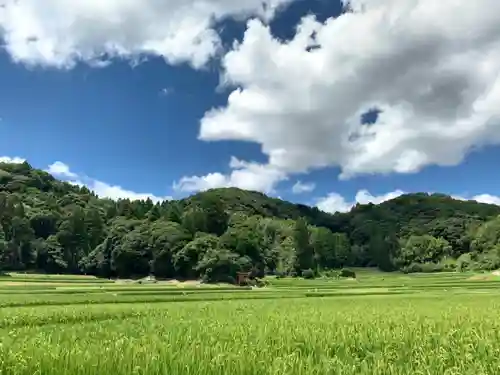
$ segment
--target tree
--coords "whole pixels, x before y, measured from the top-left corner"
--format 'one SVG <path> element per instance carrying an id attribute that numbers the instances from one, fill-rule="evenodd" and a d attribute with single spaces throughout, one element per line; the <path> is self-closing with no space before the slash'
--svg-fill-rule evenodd
<path id="1" fill-rule="evenodd" d="M 354 253 L 352 252 L 348 237 L 343 233 L 333 233 L 335 253 L 335 259 L 336 263 L 335 268 L 341 268 L 352 265 L 354 258 Z"/>
<path id="2" fill-rule="evenodd" d="M 310 244 L 310 235 L 307 223 L 304 218 L 299 218 L 296 222 L 293 235 L 296 252 L 296 270 L 300 275 L 303 270 L 310 269 L 314 269 L 314 255 L 313 248 Z"/>
<path id="3" fill-rule="evenodd" d="M 181 222 L 184 229 L 190 233 L 194 236 L 198 232 L 205 232 L 205 233 L 209 232 L 208 225 L 208 219 L 206 213 L 202 210 L 196 207 L 188 210 L 183 213 Z"/>
<path id="4" fill-rule="evenodd" d="M 237 254 L 225 249 L 210 249 L 203 257 L 196 267 L 196 271 L 201 275 L 206 282 L 224 282 L 235 283 L 236 281 L 237 272 L 248 272 L 252 269 L 252 264 L 250 259 L 246 257 L 241 257 Z"/>
<path id="5" fill-rule="evenodd" d="M 497 247 L 500 243 L 500 216 L 494 219 L 487 222 L 482 225 L 475 231 L 471 245 L 471 251 L 475 253 L 485 253 L 489 252 Z"/>
<path id="6" fill-rule="evenodd" d="M 458 258 L 466 261 L 459 263 L 467 269 L 489 269 L 500 266 L 500 206 L 456 200 L 442 194 L 407 194 L 380 204 L 356 205 L 350 212 L 331 215 L 314 208 L 269 197 L 261 193 L 232 188 L 209 190 L 178 201 L 166 201 L 155 203 L 150 199 L 140 200 L 121 199 L 117 201 L 100 198 L 87 188 L 59 181 L 46 172 L 34 169 L 27 163 L 20 164 L 0 163 L 0 267 L 6 270 L 36 270 L 63 273 L 86 273 L 107 277 L 145 276 L 149 274 L 166 278 L 204 277 L 211 280 L 231 279 L 238 270 L 250 270 L 254 275 L 277 274 L 296 274 L 311 269 L 375 266 L 387 271 L 394 269 L 434 271 L 454 268 Z"/>
<path id="7" fill-rule="evenodd" d="M 99 209 L 92 207 L 85 212 L 84 224 L 86 229 L 88 242 L 88 248 L 84 255 L 84 256 L 101 244 L 104 238 L 105 234 L 105 224 L 102 213 Z"/>
<path id="8" fill-rule="evenodd" d="M 412 236 L 402 243 L 400 255 L 395 260 L 397 266 L 402 267 L 407 266 L 413 263 L 428 263 L 440 261 L 443 258 L 450 255 L 451 247 L 445 239 L 435 237 L 428 235 L 424 235 L 422 236 Z"/>
<path id="9" fill-rule="evenodd" d="M 315 258 L 316 263 L 318 267 L 326 269 L 333 269 L 337 264 L 336 258 L 337 254 L 336 238 L 332 232 L 325 228 L 314 228 L 311 232 L 311 246 L 314 252 Z"/>
<path id="10" fill-rule="evenodd" d="M 34 233 L 35 237 L 40 238 L 46 239 L 50 236 L 56 234 L 59 217 L 58 213 L 51 211 L 47 211 L 43 210 L 45 211 L 36 212 L 29 220 Z"/>
<path id="11" fill-rule="evenodd" d="M 67 269 L 68 265 L 64 259 L 64 255 L 63 250 L 56 237 L 52 235 L 47 238 L 46 240 L 42 239 L 38 239 L 34 241 L 33 246 L 36 252 L 36 260 L 37 268 L 41 270 L 45 270 L 51 273 L 59 273 L 63 272 Z"/>
<path id="12" fill-rule="evenodd" d="M 189 243 L 193 239 L 192 235 L 185 230 L 180 224 L 163 220 L 157 220 L 150 228 L 150 235 L 148 245 L 152 252 L 151 267 L 151 273 L 158 277 L 167 278 L 172 278 L 177 276 L 174 264 L 175 255 L 183 249 L 185 245 Z"/>
<path id="13" fill-rule="evenodd" d="M 161 218 L 162 214 L 161 213 L 160 207 L 157 203 L 157 205 L 152 206 L 150 210 L 147 212 L 146 216 L 149 221 L 155 221 Z"/>
<path id="14" fill-rule="evenodd" d="M 131 232 L 125 235 L 121 242 L 121 246 L 115 248 L 111 255 L 111 261 L 113 269 L 119 277 L 127 277 L 148 275 L 150 272 L 150 261 L 152 258 L 152 253 L 148 243 L 150 239 L 150 234 L 148 231 L 146 226 L 140 226 Z"/>
<path id="15" fill-rule="evenodd" d="M 206 216 L 207 226 L 207 232 L 214 234 L 218 236 L 222 235 L 226 230 L 228 226 L 229 216 L 225 211 L 223 206 L 219 200 L 209 197 L 202 200 L 200 207 L 204 212 Z"/>
<path id="16" fill-rule="evenodd" d="M 189 242 L 179 251 L 174 254 L 173 259 L 175 268 L 177 272 L 182 278 L 189 279 L 200 277 L 199 270 L 197 270 L 198 263 L 202 260 L 206 253 L 212 250 L 218 248 L 219 239 L 216 235 L 201 233 L 190 242 Z"/>
<path id="17" fill-rule="evenodd" d="M 90 252 L 89 239 L 87 229 L 85 222 L 85 214 L 82 208 L 78 206 L 74 206 L 68 213 L 59 226 L 56 236 L 58 242 L 61 246 L 63 250 L 65 262 L 68 264 L 68 271 L 74 273 L 79 271 L 78 264 L 80 259 Z"/>

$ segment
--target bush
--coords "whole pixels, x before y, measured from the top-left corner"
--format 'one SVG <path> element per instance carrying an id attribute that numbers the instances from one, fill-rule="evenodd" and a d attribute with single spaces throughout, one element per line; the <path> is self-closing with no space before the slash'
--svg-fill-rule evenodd
<path id="1" fill-rule="evenodd" d="M 215 278 L 210 277 L 210 275 L 204 275 L 201 280 L 202 285 L 203 284 L 220 283 L 226 283 L 234 285 L 238 284 L 237 283 L 235 278 L 231 276 L 226 275 L 222 275 Z"/>
<path id="2" fill-rule="evenodd" d="M 471 254 L 469 253 L 467 253 L 460 256 L 457 261 L 457 270 L 460 272 L 465 272 L 469 270 L 470 269 L 473 262 L 472 263 Z"/>
<path id="3" fill-rule="evenodd" d="M 443 272 L 453 272 L 457 270 L 457 260 L 454 259 L 450 257 L 445 257 L 447 258 L 443 258 L 440 262 L 440 266 L 441 264 L 443 268 Z"/>
<path id="4" fill-rule="evenodd" d="M 290 271 L 289 276 L 294 278 L 298 276 L 297 272 L 295 271 Z"/>
<path id="5" fill-rule="evenodd" d="M 321 277 L 330 279 L 333 278 L 338 279 L 340 274 L 339 271 L 335 270 L 324 270 L 322 271 L 321 272 Z"/>
<path id="6" fill-rule="evenodd" d="M 346 268 L 342 268 L 339 273 L 339 277 L 348 278 L 356 278 L 356 275 L 354 271 Z"/>
<path id="7" fill-rule="evenodd" d="M 315 278 L 315 274 L 313 270 L 311 269 L 305 269 L 307 270 L 302 270 L 302 276 L 306 279 L 313 279 Z"/>
<path id="8" fill-rule="evenodd" d="M 427 263 L 413 263 L 408 266 L 402 267 L 401 271 L 407 274 L 412 273 L 431 273 L 446 272 L 450 272 L 454 271 L 458 267 L 455 263 L 447 261 L 448 262 L 434 263 L 429 262 Z"/>
<path id="9" fill-rule="evenodd" d="M 260 288 L 268 286 L 269 284 L 267 280 L 259 278 L 258 278 L 254 281 L 256 282 L 256 286 Z"/>
<path id="10" fill-rule="evenodd" d="M 254 279 L 248 279 L 246 280 L 242 280 L 244 281 L 240 282 L 239 286 L 246 286 L 253 287 L 257 286 L 257 281 Z"/>
<path id="11" fill-rule="evenodd" d="M 496 250 L 487 253 L 479 254 L 473 254 L 471 257 L 462 259 L 462 255 L 459 259 L 459 265 L 463 268 L 459 268 L 463 271 L 469 270 L 476 271 L 489 271 L 498 269 L 500 266 L 500 258 Z"/>

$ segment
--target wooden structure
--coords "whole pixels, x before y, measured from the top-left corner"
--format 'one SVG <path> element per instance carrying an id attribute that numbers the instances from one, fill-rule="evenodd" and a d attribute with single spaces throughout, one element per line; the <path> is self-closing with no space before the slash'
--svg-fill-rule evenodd
<path id="1" fill-rule="evenodd" d="M 249 280 L 250 274 L 250 272 L 238 272 L 237 275 L 237 280 L 236 280 L 238 285 L 246 284 Z"/>

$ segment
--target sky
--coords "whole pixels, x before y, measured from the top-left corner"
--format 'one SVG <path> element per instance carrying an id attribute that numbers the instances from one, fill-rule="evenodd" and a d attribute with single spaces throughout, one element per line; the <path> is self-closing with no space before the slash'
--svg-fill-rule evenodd
<path id="1" fill-rule="evenodd" d="M 500 105 L 500 2 L 496 0 L 457 1 L 453 0 L 149 0 L 74 0 L 70 2 L 59 0 L 0 0 L 0 161 L 25 161 L 64 180 L 87 186 L 103 197 L 159 200 L 180 198 L 212 188 L 233 186 L 261 192 L 295 202 L 314 205 L 327 212 L 347 211 L 356 203 L 377 203 L 411 192 L 441 192 L 458 198 L 500 204 Z"/>

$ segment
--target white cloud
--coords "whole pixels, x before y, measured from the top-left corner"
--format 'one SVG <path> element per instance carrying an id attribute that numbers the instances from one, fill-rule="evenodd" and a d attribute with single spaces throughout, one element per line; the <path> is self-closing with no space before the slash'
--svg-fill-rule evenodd
<path id="1" fill-rule="evenodd" d="M 500 206 L 500 197 L 489 194 L 480 194 L 471 197 L 467 197 L 459 195 L 457 195 L 451 196 L 455 199 L 462 200 L 472 200 L 476 201 L 480 203 L 484 203 L 498 205 Z"/>
<path id="2" fill-rule="evenodd" d="M 26 159 L 19 157 L 13 157 L 5 156 L 1 156 L 0 159 L 0 163 L 7 163 L 16 164 L 20 164 L 26 161 Z"/>
<path id="3" fill-rule="evenodd" d="M 47 172 L 48 172 L 57 177 L 67 180 L 67 182 L 73 185 L 82 187 L 85 186 L 92 191 L 94 191 L 100 198 L 108 198 L 116 200 L 119 199 L 144 200 L 150 198 L 153 202 L 158 202 L 172 199 L 172 197 L 166 196 L 159 196 L 149 193 L 139 193 L 125 189 L 117 185 L 113 185 L 91 178 L 87 176 L 78 174 L 72 171 L 68 165 L 62 162 L 58 161 L 47 167 Z"/>
<path id="4" fill-rule="evenodd" d="M 71 171 L 70 170 L 69 166 L 59 161 L 56 161 L 48 167 L 47 172 L 53 175 L 53 176 L 69 178 L 76 178 L 77 174 Z"/>
<path id="5" fill-rule="evenodd" d="M 325 212 L 331 213 L 340 212 L 348 212 L 354 205 L 354 203 L 347 202 L 344 197 L 337 193 L 331 193 L 317 201 L 316 206 L 321 210 Z"/>
<path id="6" fill-rule="evenodd" d="M 356 195 L 354 201 L 349 201 L 339 194 L 334 192 L 329 194 L 325 197 L 321 198 L 316 202 L 316 206 L 321 210 L 328 213 L 343 212 L 348 212 L 357 204 L 367 204 L 371 203 L 375 204 L 379 204 L 398 197 L 406 193 L 404 191 L 398 190 L 378 196 L 374 196 L 368 190 L 360 190 Z"/>
<path id="7" fill-rule="evenodd" d="M 200 140 L 239 140 L 260 143 L 264 153 L 269 156 L 269 167 L 278 169 L 288 174 L 330 166 L 340 166 L 342 178 L 365 173 L 413 173 L 428 165 L 450 166 L 460 163 L 469 151 L 487 144 L 500 144 L 500 4 L 498 0 L 459 1 L 454 0 L 351 0 L 351 6 L 356 12 L 329 19 L 323 24 L 308 16 L 303 19 L 294 38 L 288 42 L 274 39 L 269 28 L 257 20 L 250 21 L 243 41 L 225 56 L 223 83 L 238 86 L 229 96 L 227 105 L 207 112 L 201 122 Z M 381 110 L 378 121 L 371 125 L 361 125 L 360 116 L 373 107 Z"/>
<path id="8" fill-rule="evenodd" d="M 168 63 L 190 62 L 194 67 L 200 67 L 220 49 L 220 39 L 213 27 L 215 22 L 229 17 L 244 18 L 256 15 L 269 20 L 277 8 L 293 0 L 111 0 L 4 0 L 0 6 L 0 37 L 3 33 L 6 49 L 15 60 L 30 64 L 36 64 L 67 68 L 73 66 L 78 61 L 85 61 L 94 66 L 102 66 L 107 64 L 109 57 L 125 58 L 138 61 L 145 55 L 163 56 Z"/>
<path id="9" fill-rule="evenodd" d="M 367 204 L 371 203 L 375 204 L 379 204 L 389 200 L 391 200 L 400 196 L 406 194 L 403 190 L 398 190 L 377 196 L 372 195 L 368 190 L 360 190 L 356 195 L 355 202 L 361 204 Z"/>
<path id="10" fill-rule="evenodd" d="M 281 171 L 268 165 L 258 164 L 260 163 L 242 161 L 232 156 L 229 166 L 232 170 L 229 174 L 215 173 L 211 173 L 204 176 L 196 176 L 184 177 L 174 184 L 174 189 L 178 191 L 191 192 L 205 191 L 213 188 L 236 187 L 243 189 L 268 193 L 272 193 L 277 183 L 286 179 L 286 175 Z"/>
<path id="11" fill-rule="evenodd" d="M 150 199 L 154 202 L 160 202 L 166 200 L 170 200 L 173 198 L 169 196 L 157 196 L 153 194 L 149 193 L 138 193 L 133 191 L 127 190 L 117 185 L 111 185 L 104 182 L 98 180 L 94 180 L 90 179 L 86 185 L 89 189 L 95 192 L 99 197 L 104 198 L 109 198 L 115 200 L 119 199 L 142 200 Z"/>
<path id="12" fill-rule="evenodd" d="M 292 192 L 295 194 L 299 194 L 311 192 L 315 190 L 316 186 L 316 184 L 314 183 L 304 183 L 301 181 L 297 181 L 292 188 Z"/>
<path id="13" fill-rule="evenodd" d="M 481 194 L 473 197 L 472 200 L 474 200 L 481 203 L 486 203 L 490 204 L 499 205 L 500 207 L 500 197 L 491 195 L 489 194 Z"/>

